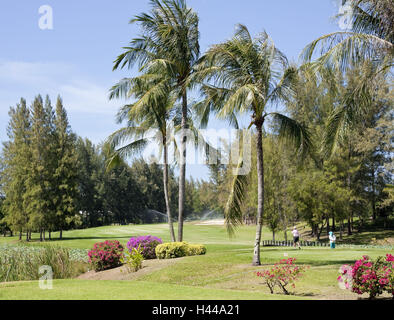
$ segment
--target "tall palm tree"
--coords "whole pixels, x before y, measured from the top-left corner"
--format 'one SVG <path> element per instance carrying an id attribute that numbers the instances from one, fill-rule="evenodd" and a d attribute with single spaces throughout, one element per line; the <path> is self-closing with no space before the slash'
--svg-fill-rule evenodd
<path id="1" fill-rule="evenodd" d="M 186 152 L 187 137 L 186 132 L 188 125 L 188 89 L 193 86 L 192 75 L 194 66 L 198 60 L 200 54 L 198 25 L 199 21 L 198 15 L 191 9 L 187 7 L 185 0 L 150 0 L 152 9 L 149 14 L 145 13 L 136 16 L 130 23 L 139 23 L 143 31 L 142 37 L 133 39 L 123 53 L 115 60 L 114 69 L 127 66 L 131 68 L 137 62 L 141 70 L 148 68 L 160 68 L 163 79 L 170 87 L 175 96 L 182 102 L 182 139 L 180 147 L 181 158 L 180 162 L 179 185 L 178 239 L 178 241 L 183 241 L 183 218 L 185 203 Z"/>
<path id="2" fill-rule="evenodd" d="M 117 116 L 117 122 L 120 123 L 126 120 L 128 125 L 120 129 L 113 133 L 107 140 L 110 150 L 115 150 L 108 162 L 108 169 L 117 165 L 124 159 L 131 155 L 139 152 L 150 143 L 156 142 L 163 151 L 164 166 L 163 169 L 163 178 L 165 202 L 170 233 L 172 241 L 175 241 L 175 235 L 173 226 L 168 186 L 169 185 L 168 174 L 168 145 L 171 141 L 169 134 L 169 121 L 171 120 L 176 98 L 170 94 L 170 89 L 157 74 L 144 74 L 139 77 L 124 79 L 111 88 L 110 99 L 118 98 L 122 97 L 126 98 L 135 97 L 137 101 L 132 104 L 127 104 L 120 109 Z"/>
<path id="3" fill-rule="evenodd" d="M 257 152 L 258 200 L 256 236 L 254 246 L 253 265 L 260 265 L 260 247 L 264 208 L 264 169 L 263 146 L 263 126 L 268 116 L 278 122 L 280 128 L 279 135 L 294 141 L 301 155 L 310 150 L 311 144 L 307 129 L 295 121 L 278 112 L 268 112 L 268 107 L 289 98 L 292 93 L 292 84 L 297 72 L 296 68 L 289 67 L 286 57 L 277 49 L 272 41 L 265 32 L 253 39 L 245 26 L 239 24 L 233 38 L 226 42 L 212 46 L 202 58 L 196 72 L 196 79 L 208 81 L 201 89 L 206 98 L 201 107 L 209 110 L 201 113 L 207 114 L 211 111 L 223 118 L 231 117 L 235 114 L 247 112 L 251 114 L 250 129 L 253 125 L 257 132 L 256 146 Z M 244 199 L 246 183 L 246 175 L 235 175 L 232 185 L 232 189 L 225 209 L 226 221 L 229 233 L 236 226 L 242 223 L 242 203 Z M 242 155 L 238 165 L 238 171 L 243 166 Z"/>

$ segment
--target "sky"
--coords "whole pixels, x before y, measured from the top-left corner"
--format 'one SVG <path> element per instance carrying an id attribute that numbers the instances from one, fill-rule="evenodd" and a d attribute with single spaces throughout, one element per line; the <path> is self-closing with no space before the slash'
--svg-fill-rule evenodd
<path id="1" fill-rule="evenodd" d="M 60 95 L 67 110 L 72 130 L 80 136 L 85 137 L 98 144 L 119 127 L 115 122 L 115 114 L 124 101 L 108 101 L 108 91 L 120 78 L 135 76 L 135 70 L 112 71 L 113 62 L 130 40 L 139 35 L 138 26 L 127 23 L 132 17 L 143 12 L 149 12 L 149 0 L 0 0 L 0 141 L 7 140 L 6 130 L 9 106 L 15 106 L 22 96 L 30 104 L 36 95 L 49 95 L 55 105 L 56 96 Z M 237 23 L 245 24 L 254 36 L 265 29 L 279 49 L 284 52 L 290 61 L 297 62 L 302 49 L 309 43 L 322 35 L 339 30 L 339 25 L 331 18 L 338 13 L 337 0 L 187 0 L 188 5 L 198 13 L 200 18 L 200 44 L 202 54 L 210 45 L 230 39 Z M 197 164 L 187 166 L 187 175 L 196 178 L 208 179 L 208 171 L 206 167 Z M 52 29 L 41 29 L 45 12 L 38 10 L 46 4 L 52 9 Z M 226 127 L 225 123 L 213 122 L 211 128 Z"/>

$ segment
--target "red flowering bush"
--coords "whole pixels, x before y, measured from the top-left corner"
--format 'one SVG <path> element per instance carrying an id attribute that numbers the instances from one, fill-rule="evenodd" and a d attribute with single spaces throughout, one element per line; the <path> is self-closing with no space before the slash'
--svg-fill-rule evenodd
<path id="1" fill-rule="evenodd" d="M 262 278 L 272 294 L 274 293 L 274 288 L 277 286 L 282 289 L 283 293 L 288 295 L 289 293 L 286 287 L 290 285 L 295 289 L 295 283 L 302 275 L 309 266 L 298 266 L 294 265 L 295 258 L 290 258 L 288 259 L 283 259 L 278 263 L 274 265 L 271 269 L 255 273 L 258 277 Z"/>
<path id="2" fill-rule="evenodd" d="M 108 241 L 95 243 L 93 249 L 88 252 L 89 262 L 93 267 L 95 271 L 100 271 L 109 269 L 117 267 L 122 265 L 121 259 L 123 258 L 123 253 L 124 247 L 120 243 L 120 242 L 116 240 L 112 241 L 106 240 Z"/>
<path id="3" fill-rule="evenodd" d="M 370 300 L 374 298 L 386 291 L 394 296 L 394 288 L 393 290 L 394 276 L 393 272 L 394 266 L 394 258 L 391 254 L 387 254 L 386 257 L 379 257 L 373 261 L 367 256 L 363 256 L 363 258 L 355 262 L 354 267 L 353 265 L 349 271 L 349 266 L 342 266 L 340 270 L 341 274 L 337 280 L 341 283 L 345 283 L 345 288 L 350 289 L 354 292 L 360 295 L 368 292 Z"/>

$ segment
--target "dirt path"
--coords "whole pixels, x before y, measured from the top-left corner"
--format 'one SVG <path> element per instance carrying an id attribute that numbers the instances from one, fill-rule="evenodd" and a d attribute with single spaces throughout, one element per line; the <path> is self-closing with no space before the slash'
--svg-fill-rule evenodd
<path id="1" fill-rule="evenodd" d="M 89 271 L 77 277 L 77 279 L 88 280 L 134 280 L 140 277 L 153 272 L 172 265 L 178 262 L 181 258 L 175 259 L 167 259 L 161 260 L 157 259 L 151 260 L 143 260 L 143 268 L 136 272 L 128 273 L 126 266 L 124 266 L 112 269 L 99 272 Z"/>

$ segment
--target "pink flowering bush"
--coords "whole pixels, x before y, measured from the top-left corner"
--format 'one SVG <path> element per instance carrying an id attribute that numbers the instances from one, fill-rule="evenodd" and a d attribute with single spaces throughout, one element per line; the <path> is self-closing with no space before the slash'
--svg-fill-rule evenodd
<path id="1" fill-rule="evenodd" d="M 387 254 L 386 257 L 379 257 L 375 260 L 371 260 L 368 256 L 364 256 L 353 265 L 350 269 L 346 266 L 341 266 L 341 276 L 339 276 L 337 280 L 342 283 L 345 283 L 345 288 L 351 290 L 355 293 L 360 294 L 368 293 L 371 300 L 384 292 L 388 292 L 394 296 L 394 288 L 393 290 L 394 276 L 393 272 L 394 266 L 394 258 L 391 254 Z"/>
<path id="2" fill-rule="evenodd" d="M 281 259 L 280 262 L 275 264 L 272 268 L 268 270 L 264 270 L 255 274 L 264 280 L 264 284 L 266 284 L 270 290 L 273 295 L 274 289 L 277 286 L 282 289 L 284 294 L 288 295 L 289 293 L 286 287 L 290 285 L 295 289 L 295 282 L 301 277 L 308 267 L 309 266 L 298 266 L 294 265 L 295 258 Z"/>
<path id="3" fill-rule="evenodd" d="M 386 254 L 386 255 L 380 274 L 379 272 L 380 278 L 380 282 L 384 287 L 384 291 L 392 295 L 392 296 L 394 300 L 394 256 L 390 254 Z"/>
<path id="4" fill-rule="evenodd" d="M 157 245 L 162 244 L 162 240 L 160 238 L 153 236 L 149 235 L 147 236 L 142 236 L 134 237 L 130 238 L 130 239 L 127 244 L 127 247 L 130 253 L 135 249 L 136 249 L 140 248 L 141 252 L 142 256 L 143 254 L 144 259 L 155 259 L 156 255 L 155 250 Z"/>
<path id="5" fill-rule="evenodd" d="M 118 240 L 111 241 L 107 240 L 108 241 L 95 243 L 93 249 L 88 252 L 89 262 L 93 267 L 95 271 L 100 271 L 109 269 L 117 267 L 122 265 L 123 251 L 125 250 Z"/>

